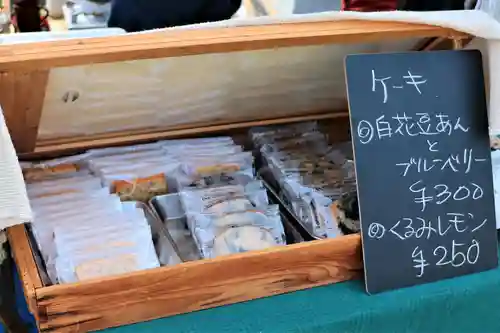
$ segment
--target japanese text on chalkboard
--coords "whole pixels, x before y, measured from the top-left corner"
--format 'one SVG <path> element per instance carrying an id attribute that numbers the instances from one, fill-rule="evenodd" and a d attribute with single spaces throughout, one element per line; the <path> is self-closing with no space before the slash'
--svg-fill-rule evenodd
<path id="1" fill-rule="evenodd" d="M 443 111 L 435 114 L 423 112 L 408 116 L 404 111 L 394 116 L 381 115 L 373 121 L 361 120 L 357 123 L 357 140 L 364 145 L 372 144 L 378 141 L 389 140 L 402 136 L 413 138 L 425 137 L 428 149 L 424 155 L 416 156 L 411 155 L 394 165 L 402 177 L 412 179 L 411 184 L 407 189 L 413 196 L 413 204 L 418 206 L 423 216 L 404 216 L 395 221 L 389 221 L 389 226 L 376 222 L 369 224 L 367 234 L 370 239 L 381 239 L 385 237 L 393 237 L 398 240 L 403 241 L 411 239 L 428 240 L 434 237 L 443 237 L 447 235 L 468 233 L 472 236 L 469 242 L 457 242 L 451 236 L 449 244 L 441 244 L 430 250 L 416 245 L 411 252 L 412 267 L 417 278 L 423 277 L 429 265 L 458 267 L 477 264 L 480 256 L 480 242 L 474 238 L 474 234 L 486 224 L 488 219 L 464 210 L 457 209 L 457 205 L 452 206 L 447 212 L 431 218 L 424 214 L 430 205 L 440 205 L 446 212 L 449 203 L 481 200 L 485 194 L 482 186 L 474 182 L 465 180 L 461 185 L 453 187 L 443 183 L 426 184 L 421 176 L 426 173 L 457 173 L 468 174 L 477 163 L 484 163 L 489 160 L 484 156 L 476 155 L 472 148 L 465 147 L 453 152 L 441 152 L 439 139 L 443 136 L 452 136 L 458 133 L 467 133 L 470 129 L 468 125 L 463 123 L 460 116 L 453 116 Z M 381 103 L 389 103 L 391 89 L 414 89 L 416 94 L 425 95 L 426 78 L 409 70 L 399 78 L 381 75 L 372 70 L 371 74 L 372 86 L 372 93 L 381 93 Z"/>
<path id="2" fill-rule="evenodd" d="M 376 91 L 379 84 L 382 88 L 383 94 L 383 103 L 387 103 L 388 99 L 388 87 L 395 89 L 403 89 L 405 84 L 409 86 L 414 88 L 418 94 L 423 94 L 419 86 L 427 82 L 421 75 L 417 75 L 413 74 L 410 70 L 407 71 L 407 75 L 402 75 L 401 77 L 403 84 L 398 82 L 391 84 L 392 77 L 389 76 L 385 77 L 377 77 L 375 71 L 376 70 L 372 70 L 372 92 Z"/>

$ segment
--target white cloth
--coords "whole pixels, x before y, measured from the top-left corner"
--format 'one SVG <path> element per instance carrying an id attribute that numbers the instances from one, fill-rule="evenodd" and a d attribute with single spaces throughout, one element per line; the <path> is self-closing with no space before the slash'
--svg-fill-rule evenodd
<path id="1" fill-rule="evenodd" d="M 500 3 L 496 0 L 478 0 L 476 4 L 476 9 L 481 10 L 489 14 L 495 18 L 495 19 L 500 20 Z"/>
<path id="2" fill-rule="evenodd" d="M 36 32 L 9 34 L 0 35 L 0 44 L 16 44 L 36 42 L 44 42 L 49 41 L 82 38 L 82 39 L 86 38 L 105 37 L 126 34 L 126 31 L 120 28 L 100 28 L 98 29 L 88 29 L 82 30 L 62 31 Z"/>
<path id="3" fill-rule="evenodd" d="M 20 165 L 9 133 L 5 121 L 2 110 L 0 108 L 0 230 L 18 224 L 29 222 L 32 220 L 32 214 Z"/>

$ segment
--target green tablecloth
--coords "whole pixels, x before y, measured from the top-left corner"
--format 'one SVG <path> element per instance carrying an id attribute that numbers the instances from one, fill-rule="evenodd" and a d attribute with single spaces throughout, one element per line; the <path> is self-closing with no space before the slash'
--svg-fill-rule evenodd
<path id="1" fill-rule="evenodd" d="M 224 307 L 107 330 L 106 333 L 138 333 L 142 332 L 197 333 L 388 333 L 500 333 L 500 268 L 491 271 L 371 296 L 365 294 L 362 281 L 353 281 Z"/>

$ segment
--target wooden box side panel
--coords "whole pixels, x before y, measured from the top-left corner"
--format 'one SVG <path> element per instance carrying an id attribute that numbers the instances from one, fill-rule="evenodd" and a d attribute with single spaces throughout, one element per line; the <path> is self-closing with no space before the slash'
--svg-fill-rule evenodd
<path id="1" fill-rule="evenodd" d="M 12 254 L 18 270 L 27 304 L 30 312 L 34 315 L 36 320 L 39 320 L 37 308 L 36 295 L 36 290 L 43 286 L 41 278 L 39 275 L 33 253 L 28 238 L 27 231 L 24 225 L 18 225 L 7 229 L 7 234 Z"/>
<path id="2" fill-rule="evenodd" d="M 40 329 L 46 332 L 83 332 L 128 324 L 240 302 L 352 279 L 359 276 L 362 269 L 360 239 L 359 234 L 336 239 L 311 242 L 275 248 L 264 251 L 231 256 L 161 268 L 117 277 L 75 284 L 54 286 L 42 288 L 36 292 L 40 316 Z"/>
<path id="3" fill-rule="evenodd" d="M 38 129 L 44 103 L 44 99 L 49 72 L 48 70 L 36 70 L 25 72 L 0 72 L 0 104 L 15 147 L 18 152 L 34 151 L 38 134 Z"/>
<path id="4" fill-rule="evenodd" d="M 27 160 L 33 160 L 57 157 L 62 153 L 71 153 L 88 149 L 121 145 L 136 144 L 167 139 L 176 139 L 180 138 L 214 135 L 247 129 L 251 127 L 285 124 L 300 122 L 323 120 L 345 120 L 348 116 L 348 112 L 327 112 L 327 113 L 285 117 L 262 120 L 250 121 L 216 125 L 208 124 L 199 127 L 173 128 L 161 130 L 143 129 L 135 131 L 132 130 L 116 132 L 102 135 L 90 135 L 84 138 L 75 137 L 40 141 L 34 152 L 30 153 L 20 154 L 21 158 Z"/>
<path id="5" fill-rule="evenodd" d="M 344 53 L 381 52 L 397 40 L 416 40 L 433 36 L 448 37 L 464 36 L 460 32 L 433 26 L 395 22 L 355 21 L 325 21 L 216 28 L 167 30 L 153 33 L 0 46 L 0 86 L 3 92 L 0 101 L 5 106 L 7 122 L 17 150 L 21 153 L 33 153 L 38 138 L 82 138 L 89 135 L 100 135 L 112 132 L 136 131 L 149 132 L 191 126 L 219 125 L 223 123 L 267 119 L 266 114 L 272 114 L 273 118 L 302 115 L 342 109 L 346 103 L 341 70 Z M 349 43 L 349 47 L 336 45 L 326 44 Z"/>
<path id="6" fill-rule="evenodd" d="M 107 37 L 69 40 L 0 46 L 0 71 L 18 70 L 28 71 L 89 64 L 159 58 L 214 53 L 224 53 L 237 51 L 271 49 L 280 47 L 321 45 L 333 43 L 367 43 L 412 38 L 445 37 L 463 37 L 467 35 L 451 29 L 428 25 L 398 22 L 379 21 L 340 20 L 338 21 L 296 22 L 228 27 L 189 28 L 159 31 L 145 34 L 135 34 Z M 38 52 L 41 48 L 45 52 Z"/>
<path id="7" fill-rule="evenodd" d="M 39 143 L 51 139 L 85 137 L 123 131 L 152 130 L 192 127 L 200 127 L 207 124 L 214 125 L 316 114 L 347 109 L 343 62 L 346 54 L 381 52 L 390 50 L 405 51 L 415 46 L 417 40 L 409 39 L 396 42 L 363 44 L 310 46 L 199 55 L 55 68 L 50 71 L 38 136 Z"/>
<path id="8" fill-rule="evenodd" d="M 345 52 L 336 52 L 335 46 L 325 46 L 201 55 L 56 68 L 50 72 L 39 132 L 39 141 L 50 139 L 77 137 L 129 130 L 189 127 L 199 127 L 203 124 L 228 124 L 245 121 L 294 116 L 336 110 L 346 110 L 345 94 L 342 63 Z M 357 54 L 371 48 L 362 45 L 355 48 Z"/>

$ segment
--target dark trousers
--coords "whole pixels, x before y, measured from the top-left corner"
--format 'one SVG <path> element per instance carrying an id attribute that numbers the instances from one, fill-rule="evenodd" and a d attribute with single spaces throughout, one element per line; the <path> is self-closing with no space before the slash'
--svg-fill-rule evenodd
<path id="1" fill-rule="evenodd" d="M 403 10 L 414 11 L 429 11 L 450 10 L 463 10 L 465 7 L 465 0 L 405 0 Z"/>
<path id="2" fill-rule="evenodd" d="M 13 270 L 15 266 L 10 255 L 8 243 L 5 243 L 2 250 L 7 251 L 7 257 L 0 265 L 0 318 L 8 332 L 17 333 L 23 333 L 28 332 L 28 328 L 22 321 L 18 314 L 16 304 L 15 284 Z"/>
<path id="3" fill-rule="evenodd" d="M 139 31 L 170 27 L 224 20 L 231 18 L 241 5 L 241 0 L 190 0 L 186 1 L 174 0 L 112 0 L 111 5 L 111 11 L 108 23 L 108 27 L 114 27 L 121 28 L 129 32 Z"/>

